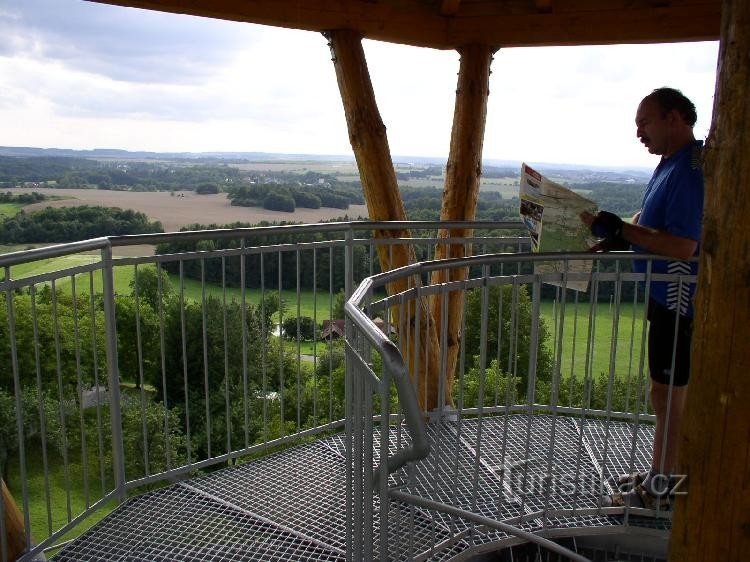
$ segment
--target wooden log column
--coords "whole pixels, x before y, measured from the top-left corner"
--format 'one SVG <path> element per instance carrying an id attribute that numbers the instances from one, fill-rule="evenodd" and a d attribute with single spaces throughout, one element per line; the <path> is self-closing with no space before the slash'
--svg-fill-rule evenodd
<path id="1" fill-rule="evenodd" d="M 441 221 L 474 220 L 480 185 L 482 151 L 486 120 L 490 70 L 494 49 L 485 45 L 470 45 L 458 50 L 461 56 L 448 163 L 441 212 Z M 461 329 L 464 307 L 464 291 L 453 291 L 447 295 L 446 337 L 441 339 L 441 344 L 447 347 L 444 353 L 446 403 L 453 405 L 452 388 L 460 345 Z M 465 280 L 469 272 L 464 268 L 434 271 L 432 278 L 432 284 Z M 465 244 L 439 244 L 436 248 L 435 259 L 464 257 L 469 249 Z M 438 330 L 442 330 L 444 295 L 437 295 L 432 299 L 431 308 Z M 438 233 L 438 238 L 467 237 L 473 235 L 473 229 L 441 228 Z"/>
<path id="2" fill-rule="evenodd" d="M 715 560 L 730 561 L 747 560 L 750 547 L 750 100 L 747 93 L 750 82 L 750 3 L 745 0 L 725 0 L 723 7 L 721 39 L 712 125 L 705 152 L 706 201 L 697 295 L 692 357 L 692 371 L 684 420 L 681 430 L 680 465 L 688 476 L 687 495 L 677 497 L 669 559 L 674 562 Z"/>
<path id="3" fill-rule="evenodd" d="M 3 479 L 0 477 L 0 486 L 2 497 L 4 517 L 4 528 L 6 536 L 4 541 L 7 552 L 6 554 L 9 561 L 13 561 L 20 557 L 26 548 L 25 541 L 25 530 L 23 516 L 15 502 Z M 0 549 L 0 559 L 3 559 L 4 553 Z"/>
<path id="4" fill-rule="evenodd" d="M 356 32 L 348 30 L 336 30 L 327 33 L 345 113 L 350 140 L 358 167 L 370 219 L 376 221 L 405 221 L 407 217 L 399 191 L 384 125 L 378 110 L 360 36 Z M 392 308 L 392 321 L 399 331 L 402 352 L 408 363 L 410 372 L 416 383 L 420 405 L 425 410 L 432 410 L 438 405 L 437 384 L 439 369 L 439 347 L 436 330 L 426 298 L 411 303 L 402 310 L 398 307 Z M 409 244 L 379 245 L 378 254 L 382 270 L 386 271 L 415 262 L 414 252 Z M 376 238 L 409 238 L 408 230 L 383 231 L 375 231 Z M 388 286 L 389 294 L 395 294 L 408 289 L 409 280 L 405 279 Z"/>

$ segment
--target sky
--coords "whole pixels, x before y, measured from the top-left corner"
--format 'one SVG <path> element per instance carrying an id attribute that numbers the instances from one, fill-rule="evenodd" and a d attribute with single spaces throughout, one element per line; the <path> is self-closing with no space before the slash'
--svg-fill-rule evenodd
<path id="1" fill-rule="evenodd" d="M 322 34 L 96 4 L 78 0 L 0 0 L 0 145 L 82 149 L 111 148 L 165 152 L 204 152 L 229 151 L 337 155 L 352 155 L 330 51 Z M 502 49 L 493 57 L 483 159 L 600 166 L 654 168 L 659 158 L 649 155 L 635 137 L 634 113 L 641 98 L 658 86 L 679 87 L 697 106 L 696 138 L 705 138 L 710 126 L 719 42 L 698 43 Z M 379 110 L 386 127 L 392 155 L 448 157 L 459 57 L 457 53 L 364 40 L 364 48 Z"/>

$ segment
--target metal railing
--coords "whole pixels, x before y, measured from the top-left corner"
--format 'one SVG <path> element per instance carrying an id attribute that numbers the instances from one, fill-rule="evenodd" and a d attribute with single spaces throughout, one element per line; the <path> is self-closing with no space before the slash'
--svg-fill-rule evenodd
<path id="1" fill-rule="evenodd" d="M 72 538 L 134 493 L 246 460 L 345 426 L 343 347 L 330 335 L 322 342 L 323 321 L 332 321 L 339 292 L 349 297 L 356 283 L 379 272 L 377 251 L 391 255 L 398 246 L 408 246 L 415 260 L 431 260 L 437 242 L 463 243 L 469 253 L 528 251 L 528 242 L 518 223 L 380 223 L 366 222 L 219 230 L 104 238 L 0 255 L 1 289 L 5 304 L 0 310 L 0 417 L 2 474 L 18 505 L 25 529 L 25 560 Z M 0 502 L 0 561 L 10 558 L 4 514 L 11 508 L 3 498 Z M 472 237 L 437 239 L 437 228 L 474 228 Z M 384 232 L 408 230 L 412 238 L 376 237 Z M 399 457 L 389 463 L 394 468 L 406 460 Z M 398 360 L 389 346 L 391 362 Z"/>
<path id="2" fill-rule="evenodd" d="M 420 263 L 365 279 L 347 304 L 349 388 L 348 432 L 352 443 L 350 504 L 364 508 L 351 514 L 349 559 L 449 559 L 458 551 L 455 559 L 528 541 L 565 559 L 582 559 L 577 553 L 550 542 L 549 538 L 643 531 L 645 539 L 665 547 L 670 522 L 664 508 L 601 507 L 601 498 L 619 491 L 613 480 L 620 475 L 649 470 L 655 428 L 648 397 L 646 304 L 654 283 L 672 283 L 680 295 L 695 277 L 652 273 L 652 256 L 613 252 L 609 254 L 498 254 Z M 455 379 L 446 369 L 447 346 L 453 337 L 448 330 L 449 295 L 458 295 L 464 304 Z M 440 358 L 436 369 L 429 369 L 413 340 L 433 328 Z M 422 413 L 415 394 L 417 388 L 436 389 L 441 407 Z M 443 312 L 440 325 L 430 327 L 431 317 L 425 313 L 436 299 Z M 435 272 L 469 272 L 457 281 L 435 282 Z M 630 266 L 634 259 L 644 260 L 646 273 L 633 273 Z M 384 296 L 384 288 L 400 280 L 405 289 Z M 382 333 L 371 319 L 386 318 L 392 325 Z M 418 379 L 435 377 L 431 387 Z"/>

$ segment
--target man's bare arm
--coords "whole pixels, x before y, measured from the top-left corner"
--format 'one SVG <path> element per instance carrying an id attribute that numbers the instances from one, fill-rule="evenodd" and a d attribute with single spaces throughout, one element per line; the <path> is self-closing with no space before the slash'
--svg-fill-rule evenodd
<path id="1" fill-rule="evenodd" d="M 694 255 L 699 243 L 691 239 L 677 236 L 665 232 L 635 224 L 623 223 L 622 237 L 630 243 L 641 247 L 651 253 L 671 257 L 682 260 L 688 259 Z"/>
<path id="2" fill-rule="evenodd" d="M 682 260 L 688 259 L 693 256 L 697 248 L 698 243 L 692 239 L 676 236 L 666 232 L 636 224 L 641 215 L 639 211 L 632 219 L 635 224 L 623 222 L 622 227 L 621 237 L 627 241 L 642 248 L 651 253 L 671 257 Z M 590 227 L 597 216 L 584 211 L 581 215 L 582 222 Z"/>

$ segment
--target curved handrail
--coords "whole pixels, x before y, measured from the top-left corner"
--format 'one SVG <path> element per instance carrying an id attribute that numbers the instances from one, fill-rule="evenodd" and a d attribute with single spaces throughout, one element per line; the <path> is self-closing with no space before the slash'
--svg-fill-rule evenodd
<path id="1" fill-rule="evenodd" d="M 391 457 L 381 460 L 381 466 L 384 462 L 387 474 L 395 472 L 409 462 L 414 462 L 424 458 L 430 453 L 430 446 L 427 440 L 425 423 L 418 402 L 415 390 L 402 356 L 396 345 L 356 305 L 368 292 L 372 286 L 371 278 L 367 278 L 354 292 L 352 296 L 345 304 L 345 312 L 358 327 L 373 346 L 379 350 L 385 367 L 391 375 L 396 386 L 399 401 L 402 405 L 406 423 L 412 442 L 411 446 L 401 450 Z M 377 488 L 382 467 L 378 465 L 373 474 L 373 481 Z"/>
<path id="2" fill-rule="evenodd" d="M 373 345 L 380 351 L 384 364 L 392 374 L 398 391 L 398 396 L 412 439 L 412 445 L 384 460 L 388 474 L 395 472 L 407 463 L 423 459 L 430 453 L 430 446 L 426 438 L 425 422 L 404 359 L 396 345 L 375 324 L 359 307 L 365 297 L 377 287 L 381 287 L 396 280 L 441 269 L 491 264 L 518 260 L 518 254 L 486 254 L 467 257 L 425 261 L 408 265 L 367 277 L 359 286 L 345 304 L 345 312 Z M 550 253 L 524 254 L 524 260 L 532 262 L 567 259 L 574 260 L 591 259 L 594 254 L 587 252 L 577 252 L 568 254 Z M 609 253 L 596 254 L 597 259 L 609 261 L 621 260 L 624 254 L 630 259 L 653 259 L 663 257 L 650 254 L 627 252 L 613 252 Z M 374 481 L 377 485 L 381 466 L 374 472 Z M 653 273 L 651 278 L 658 279 L 659 275 Z M 696 261 L 695 257 L 686 261 Z"/>

